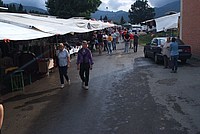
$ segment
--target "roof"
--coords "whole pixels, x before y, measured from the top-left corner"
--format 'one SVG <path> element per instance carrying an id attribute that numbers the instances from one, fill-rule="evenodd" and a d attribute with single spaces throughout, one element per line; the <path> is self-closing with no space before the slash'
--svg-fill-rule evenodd
<path id="1" fill-rule="evenodd" d="M 175 14 L 169 15 L 168 15 L 154 19 L 147 20 L 142 23 L 145 23 L 155 21 L 156 23 L 156 28 L 157 32 L 163 31 L 168 29 L 177 28 L 178 28 L 178 19 L 180 15 L 180 12 Z"/>
<path id="2" fill-rule="evenodd" d="M 68 33 L 84 33 L 97 30 L 103 29 L 109 27 L 113 27 L 114 25 L 115 24 L 105 23 L 100 21 L 81 19 L 82 18 L 60 19 L 50 16 L 37 16 L 29 14 L 9 13 L 2 12 L 1 14 L 0 12 L 0 21 L 3 25 L 0 25 L 0 30 L 5 29 L 6 30 L 5 34 L 4 32 L 0 33 L 0 40 L 6 39 L 15 40 L 26 40 L 40 38 L 51 36 L 59 34 L 60 35 L 64 35 Z M 13 36 L 13 30 L 19 32 L 16 32 Z M 27 35 L 29 34 L 37 35 L 35 36 Z M 18 29 L 23 29 L 22 32 Z M 26 33 L 28 34 L 23 34 Z"/>

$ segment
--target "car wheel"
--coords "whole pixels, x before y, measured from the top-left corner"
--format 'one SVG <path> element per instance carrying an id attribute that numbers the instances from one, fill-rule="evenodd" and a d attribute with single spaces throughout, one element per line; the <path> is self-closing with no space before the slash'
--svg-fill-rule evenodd
<path id="1" fill-rule="evenodd" d="M 182 58 L 181 63 L 185 64 L 187 60 L 188 59 L 183 59 Z"/>
<path id="2" fill-rule="evenodd" d="M 144 57 L 147 58 L 148 58 L 148 56 L 146 50 L 144 50 Z"/>
<path id="3" fill-rule="evenodd" d="M 158 55 L 156 53 L 154 56 L 154 61 L 157 65 L 159 63 L 158 59 Z"/>

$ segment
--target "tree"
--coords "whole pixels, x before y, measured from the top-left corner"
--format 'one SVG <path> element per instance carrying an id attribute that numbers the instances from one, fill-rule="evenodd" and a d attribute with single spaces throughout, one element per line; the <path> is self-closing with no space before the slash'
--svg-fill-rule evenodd
<path id="1" fill-rule="evenodd" d="M 106 23 L 108 20 L 108 18 L 105 14 L 105 17 L 103 19 Z"/>
<path id="2" fill-rule="evenodd" d="M 18 8 L 18 12 L 22 13 L 23 12 L 24 12 L 23 6 L 20 4 Z"/>
<path id="3" fill-rule="evenodd" d="M 121 25 L 125 23 L 126 21 L 125 22 L 123 15 L 120 20 L 120 23 Z"/>
<path id="4" fill-rule="evenodd" d="M 101 15 L 99 20 L 101 20 L 102 22 L 103 19 Z"/>
<path id="5" fill-rule="evenodd" d="M 46 6 L 49 13 L 51 15 L 57 16 L 63 18 L 80 17 L 90 17 L 90 14 L 93 12 L 95 12 L 101 3 L 101 1 L 99 0 L 47 0 L 46 2 Z"/>
<path id="6" fill-rule="evenodd" d="M 0 6 L 3 6 L 3 2 L 4 1 L 0 0 Z"/>
<path id="7" fill-rule="evenodd" d="M 136 2 L 135 3 L 131 5 L 131 9 L 129 11 L 129 17 L 132 24 L 137 24 L 142 22 L 146 20 L 153 19 L 155 17 L 155 13 L 154 8 L 151 8 L 148 4 L 148 0 L 136 0 Z"/>
<path id="8" fill-rule="evenodd" d="M 15 13 L 17 11 L 16 8 L 15 4 L 9 4 L 8 7 L 8 11 L 11 12 Z"/>

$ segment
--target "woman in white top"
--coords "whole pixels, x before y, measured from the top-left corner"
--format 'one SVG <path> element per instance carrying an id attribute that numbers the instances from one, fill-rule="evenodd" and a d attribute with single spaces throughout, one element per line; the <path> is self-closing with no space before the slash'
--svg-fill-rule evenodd
<path id="1" fill-rule="evenodd" d="M 64 76 L 67 81 L 70 86 L 70 81 L 68 75 L 67 76 L 67 71 L 70 66 L 70 55 L 68 51 L 66 50 L 64 45 L 62 44 L 64 43 L 60 43 L 59 46 L 58 61 L 59 71 L 61 86 L 61 88 L 64 88 Z"/>
<path id="2" fill-rule="evenodd" d="M 162 48 L 162 52 L 164 60 L 164 68 L 169 68 L 170 66 L 170 37 L 168 37 L 166 42 L 165 43 Z"/>

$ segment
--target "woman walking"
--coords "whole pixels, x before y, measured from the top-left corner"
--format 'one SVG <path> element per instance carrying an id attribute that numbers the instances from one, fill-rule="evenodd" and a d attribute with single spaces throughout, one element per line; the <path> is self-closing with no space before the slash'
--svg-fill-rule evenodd
<path id="1" fill-rule="evenodd" d="M 62 44 L 64 43 L 60 43 L 59 46 L 58 61 L 59 72 L 61 85 L 61 88 L 64 88 L 64 76 L 67 81 L 70 86 L 70 80 L 67 74 L 68 69 L 70 66 L 70 55 L 68 51 L 66 50 L 64 45 Z"/>
<path id="2" fill-rule="evenodd" d="M 109 55 L 113 54 L 112 53 L 112 43 L 113 39 L 111 35 L 112 34 L 109 34 L 107 40 L 108 41 L 107 46 L 107 50 Z"/>
<path id="3" fill-rule="evenodd" d="M 82 81 L 82 87 L 87 90 L 89 89 L 88 85 L 89 81 L 89 71 L 92 70 L 93 61 L 91 52 L 88 48 L 88 46 L 87 41 L 83 41 L 82 44 L 82 48 L 78 51 L 77 64 L 77 70 L 79 70 L 79 74 Z"/>

